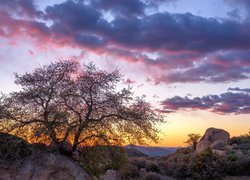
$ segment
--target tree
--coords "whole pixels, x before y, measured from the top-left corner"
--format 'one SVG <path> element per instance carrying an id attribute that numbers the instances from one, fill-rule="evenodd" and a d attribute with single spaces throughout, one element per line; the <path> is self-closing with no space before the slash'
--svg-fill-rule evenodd
<path id="1" fill-rule="evenodd" d="M 26 73 L 22 75 L 16 74 L 16 78 L 15 83 L 23 88 L 18 92 L 13 92 L 0 98 L 0 131 L 25 136 L 31 141 L 37 140 L 50 142 L 57 146 L 61 143 L 67 141 L 72 143 L 72 152 L 80 145 L 95 143 L 120 144 L 126 142 L 130 142 L 142 144 L 148 140 L 157 141 L 158 139 L 157 130 L 154 125 L 159 122 L 163 122 L 163 117 L 154 112 L 150 104 L 146 102 L 143 98 L 135 97 L 134 98 L 130 88 L 125 88 L 119 91 L 117 90 L 117 86 L 121 80 L 121 76 L 118 70 L 111 72 L 107 72 L 96 68 L 92 63 L 82 66 L 79 63 L 71 61 L 63 61 L 53 63 L 37 68 L 30 73 Z"/>
<path id="2" fill-rule="evenodd" d="M 196 146 L 201 136 L 200 134 L 196 134 L 192 133 L 193 134 L 188 134 L 188 138 L 186 142 L 184 143 L 186 143 L 191 146 L 192 146 L 193 150 L 196 150 Z"/>

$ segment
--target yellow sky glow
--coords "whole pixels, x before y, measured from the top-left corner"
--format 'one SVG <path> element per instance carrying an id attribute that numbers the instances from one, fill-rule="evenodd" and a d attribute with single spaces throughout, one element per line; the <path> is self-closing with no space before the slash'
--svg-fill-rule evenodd
<path id="1" fill-rule="evenodd" d="M 158 144 L 151 143 L 150 145 L 159 146 L 166 146 L 171 147 L 182 146 L 186 146 L 185 142 L 188 134 L 193 133 L 198 133 L 203 136 L 207 128 L 211 127 L 220 128 L 225 130 L 229 132 L 231 137 L 246 134 L 249 130 L 250 126 L 249 115 L 220 115 L 206 111 L 178 111 L 177 113 L 169 114 L 165 118 L 167 122 L 158 126 L 162 133 L 160 134 L 161 140 Z"/>

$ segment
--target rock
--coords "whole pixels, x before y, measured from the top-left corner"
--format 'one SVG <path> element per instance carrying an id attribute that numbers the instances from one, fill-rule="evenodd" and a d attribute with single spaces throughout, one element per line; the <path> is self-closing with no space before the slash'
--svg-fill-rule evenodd
<path id="1" fill-rule="evenodd" d="M 104 180 L 117 180 L 117 171 L 115 170 L 110 169 L 108 170 L 107 170 L 105 174 L 102 178 Z"/>
<path id="2" fill-rule="evenodd" d="M 140 171 L 140 173 L 145 173 L 146 171 L 146 169 L 145 168 L 141 168 Z"/>
<path id="3" fill-rule="evenodd" d="M 233 149 L 233 147 L 229 145 L 226 145 L 225 148 L 227 151 L 232 151 Z"/>
<path id="4" fill-rule="evenodd" d="M 226 147 L 225 141 L 219 140 L 214 142 L 210 145 L 211 150 L 212 149 L 225 150 L 225 145 Z"/>
<path id="5" fill-rule="evenodd" d="M 243 155 L 243 153 L 239 148 L 236 152 L 237 155 Z"/>
<path id="6" fill-rule="evenodd" d="M 0 160 L 0 179 L 3 180 L 12 180 L 13 178 L 11 175 L 11 174 L 10 170 L 9 170 L 11 166 L 11 162 L 4 160 Z"/>
<path id="7" fill-rule="evenodd" d="M 30 144 L 28 142 L 21 138 L 17 136 L 0 132 L 0 158 L 3 160 L 12 160 L 18 158 L 25 157 L 31 154 L 32 150 L 31 152 Z"/>
<path id="8" fill-rule="evenodd" d="M 231 145 L 233 149 L 238 149 L 238 145 L 235 143 Z"/>
<path id="9" fill-rule="evenodd" d="M 228 132 L 222 129 L 212 128 L 208 128 L 205 133 L 202 137 L 200 141 L 205 140 L 210 141 L 208 142 L 212 143 L 216 141 L 220 140 L 225 142 L 225 144 L 228 144 L 228 142 L 230 135 Z"/>
<path id="10" fill-rule="evenodd" d="M 225 156 L 227 154 L 226 151 L 221 150 L 217 149 L 212 149 L 212 151 L 213 153 L 218 155 L 221 156 Z"/>
<path id="11" fill-rule="evenodd" d="M 72 154 L 71 156 L 73 159 L 78 161 L 79 159 L 80 161 L 80 154 L 81 154 L 79 150 L 75 150 Z"/>
<path id="12" fill-rule="evenodd" d="M 41 154 L 43 155 L 35 156 L 37 155 L 32 155 L 23 159 L 22 163 L 16 161 L 12 163 L 9 167 L 9 168 L 2 168 L 1 165 L 1 160 L 0 163 L 0 170 L 1 174 L 0 179 L 8 180 L 6 179 L 12 180 L 16 179 L 29 180 L 43 180 L 47 179 L 52 180 L 90 180 L 91 178 L 79 164 L 71 159 L 65 156 L 57 154 Z M 19 165 L 15 168 L 11 170 L 11 168 L 10 167 L 14 167 L 14 163 Z M 2 178 L 2 175 L 4 175 L 4 178 Z"/>
<path id="13" fill-rule="evenodd" d="M 202 141 L 201 141 L 197 144 L 196 149 L 197 152 L 200 153 L 204 151 L 209 149 L 211 144 L 209 141 L 204 140 Z"/>
<path id="14" fill-rule="evenodd" d="M 228 132 L 222 129 L 210 128 L 208 128 L 205 133 L 200 140 L 197 145 L 196 150 L 199 153 L 206 150 L 207 149 L 212 148 L 210 149 L 224 150 L 226 145 L 228 145 L 228 143 L 230 135 Z M 209 148 L 208 146 L 209 144 Z"/>

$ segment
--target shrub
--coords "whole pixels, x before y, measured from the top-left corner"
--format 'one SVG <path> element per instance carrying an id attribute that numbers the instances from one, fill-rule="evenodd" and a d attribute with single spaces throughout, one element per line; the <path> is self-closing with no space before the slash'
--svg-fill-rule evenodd
<path id="1" fill-rule="evenodd" d="M 146 167 L 145 167 L 147 172 L 159 172 L 160 170 L 159 166 L 154 162 L 147 162 Z"/>
<path id="2" fill-rule="evenodd" d="M 126 166 L 125 166 L 121 169 L 120 169 L 119 173 L 121 177 L 121 179 L 127 180 L 125 179 L 132 179 L 130 178 L 134 179 L 138 178 L 140 175 L 140 169 L 139 171 L 138 167 L 131 163 L 127 163 Z"/>
<path id="3" fill-rule="evenodd" d="M 240 156 L 242 157 L 237 157 L 237 159 L 233 161 L 226 161 L 225 164 L 226 174 L 228 175 L 235 176 L 250 175 L 250 156 Z"/>
<path id="4" fill-rule="evenodd" d="M 234 143 L 238 144 L 239 148 L 240 149 L 241 149 L 244 154 L 248 154 L 248 152 L 250 149 L 250 135 L 240 135 L 242 136 L 232 137 L 230 140 L 230 144 L 234 144 Z"/>
<path id="5" fill-rule="evenodd" d="M 143 179 L 146 180 L 164 180 L 164 177 L 163 176 L 159 174 L 154 172 L 149 172 L 151 173 L 147 173 L 144 177 Z"/>
<path id="6" fill-rule="evenodd" d="M 235 153 L 232 153 L 227 156 L 227 160 L 228 160 L 230 164 L 232 162 L 230 161 L 235 161 L 239 158 L 238 157 Z"/>
<path id="7" fill-rule="evenodd" d="M 144 158 L 135 158 L 133 159 L 132 159 L 131 163 L 135 165 L 135 167 L 136 165 L 138 169 L 145 168 L 146 166 L 146 159 Z"/>
<path id="8" fill-rule="evenodd" d="M 202 153 L 198 154 L 194 157 L 194 161 L 191 163 L 190 170 L 191 170 L 190 175 L 195 178 L 198 179 L 213 179 L 217 178 L 222 177 L 225 175 L 225 171 L 223 167 L 224 167 L 224 162 L 222 158 L 214 154 L 209 150 Z"/>
<path id="9" fill-rule="evenodd" d="M 121 168 L 126 162 L 127 160 L 123 148 L 115 146 L 94 146 L 90 147 L 85 147 L 80 150 L 80 159 L 79 161 L 83 168 L 89 173 L 94 176 L 98 176 L 105 173 L 107 169 L 112 169 L 117 170 Z"/>
<path id="10" fill-rule="evenodd" d="M 0 133 L 0 158 L 6 160 L 11 160 L 16 159 L 21 157 L 25 157 L 31 154 L 32 152 L 29 143 L 24 140 L 23 139 L 13 135 L 2 133 Z"/>

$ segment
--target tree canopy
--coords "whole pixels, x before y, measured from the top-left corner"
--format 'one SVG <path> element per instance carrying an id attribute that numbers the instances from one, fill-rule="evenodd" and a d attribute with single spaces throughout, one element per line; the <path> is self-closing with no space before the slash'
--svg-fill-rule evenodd
<path id="1" fill-rule="evenodd" d="M 191 146 L 192 146 L 193 150 L 196 150 L 196 146 L 198 142 L 201 137 L 201 135 L 200 134 L 196 134 L 192 133 L 193 134 L 188 134 L 188 138 L 186 142 L 184 143 L 186 143 Z"/>
<path id="2" fill-rule="evenodd" d="M 163 118 L 152 109 L 151 105 L 142 98 L 138 97 L 134 97 L 130 87 L 124 88 L 119 91 L 117 87 L 122 78 L 118 70 L 110 72 L 99 69 L 91 63 L 81 66 L 78 62 L 70 61 L 59 61 L 35 69 L 31 72 L 20 75 L 16 73 L 16 78 L 15 83 L 23 88 L 21 91 L 15 92 L 8 94 L 2 95 L 0 99 L 0 131 L 16 134 L 20 136 L 25 137 L 31 141 L 49 142 L 56 145 L 61 142 L 71 142 L 73 152 L 78 146 L 101 141 L 108 144 L 120 144 L 126 142 L 142 144 L 148 140 L 157 141 L 158 139 L 157 131 L 155 124 L 159 122 L 163 122 Z"/>

